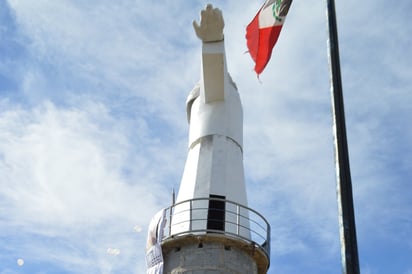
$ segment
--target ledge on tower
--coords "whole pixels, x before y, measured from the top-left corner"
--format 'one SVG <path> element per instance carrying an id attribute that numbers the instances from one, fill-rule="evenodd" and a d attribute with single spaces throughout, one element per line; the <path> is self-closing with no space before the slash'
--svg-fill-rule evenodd
<path id="1" fill-rule="evenodd" d="M 231 250 L 245 254 L 255 262 L 259 273 L 266 273 L 270 263 L 270 225 L 263 216 L 254 210 L 234 202 L 219 198 L 213 197 L 207 198 L 199 198 L 183 201 L 173 205 L 165 210 L 166 223 L 163 232 L 163 236 L 161 240 L 162 250 L 164 254 L 179 253 L 181 249 L 194 248 L 216 248 L 216 245 L 220 245 L 220 249 L 228 251 Z"/>

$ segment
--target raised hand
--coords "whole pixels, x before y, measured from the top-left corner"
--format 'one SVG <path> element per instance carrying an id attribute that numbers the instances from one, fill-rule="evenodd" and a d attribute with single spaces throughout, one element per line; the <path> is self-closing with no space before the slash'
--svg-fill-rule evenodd
<path id="1" fill-rule="evenodd" d="M 213 8 L 212 4 L 208 4 L 205 9 L 201 11 L 201 15 L 200 26 L 194 19 L 193 24 L 197 36 L 204 42 L 213 42 L 222 41 L 224 36 L 223 34 L 224 22 L 223 18 L 222 13 L 218 8 Z"/>

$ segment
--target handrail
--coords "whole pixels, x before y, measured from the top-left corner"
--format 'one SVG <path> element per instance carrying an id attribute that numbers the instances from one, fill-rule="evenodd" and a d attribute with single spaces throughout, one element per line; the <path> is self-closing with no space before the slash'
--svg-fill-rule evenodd
<path id="1" fill-rule="evenodd" d="M 259 247 L 263 250 L 268 258 L 270 258 L 270 225 L 264 217 L 259 212 L 235 202 L 220 198 L 210 197 L 212 198 L 196 198 L 179 202 L 165 209 L 166 215 L 170 217 L 164 229 L 162 241 L 169 239 L 169 238 L 186 234 L 198 234 L 217 233 L 229 236 L 229 237 L 246 241 Z M 209 201 L 220 201 L 224 203 L 224 209 L 213 208 L 214 211 L 224 211 L 224 219 L 214 219 L 208 218 Z M 207 228 L 206 221 L 212 221 L 216 223 L 221 223 L 225 229 L 220 230 Z M 185 227 L 183 230 L 181 226 Z M 196 224 L 195 228 L 193 224 Z"/>

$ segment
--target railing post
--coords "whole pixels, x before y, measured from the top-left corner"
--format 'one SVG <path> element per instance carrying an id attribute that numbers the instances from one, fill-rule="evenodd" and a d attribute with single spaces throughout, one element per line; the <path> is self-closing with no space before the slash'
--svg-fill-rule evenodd
<path id="1" fill-rule="evenodd" d="M 171 236 L 171 230 L 172 222 L 172 218 L 173 214 L 172 213 L 172 208 L 174 211 L 174 206 L 173 204 L 170 208 L 169 206 L 169 232 L 168 236 Z"/>
<path id="2" fill-rule="evenodd" d="M 191 200 L 189 201 L 190 205 L 189 210 L 190 211 L 189 226 L 189 231 L 192 231 L 192 220 L 193 222 L 192 217 L 193 219 L 192 210 L 192 204 L 193 200 Z"/>
<path id="3" fill-rule="evenodd" d="M 236 206 L 236 215 L 237 231 L 237 235 L 240 235 L 240 207 L 237 203 Z"/>
<path id="4" fill-rule="evenodd" d="M 271 228 L 269 223 L 265 223 L 267 224 L 267 234 L 266 238 L 267 244 L 266 250 L 268 254 L 268 256 L 270 256 L 271 240 Z"/>

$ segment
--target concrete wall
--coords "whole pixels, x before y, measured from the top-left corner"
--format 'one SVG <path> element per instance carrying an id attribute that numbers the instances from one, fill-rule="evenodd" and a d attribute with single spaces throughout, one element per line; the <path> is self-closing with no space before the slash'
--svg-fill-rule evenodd
<path id="1" fill-rule="evenodd" d="M 222 243 L 193 243 L 169 250 L 164 253 L 164 274 L 220 274 L 224 273 L 231 274 L 257 274 L 258 272 L 256 263 L 251 256 L 236 247 L 226 245 Z"/>

